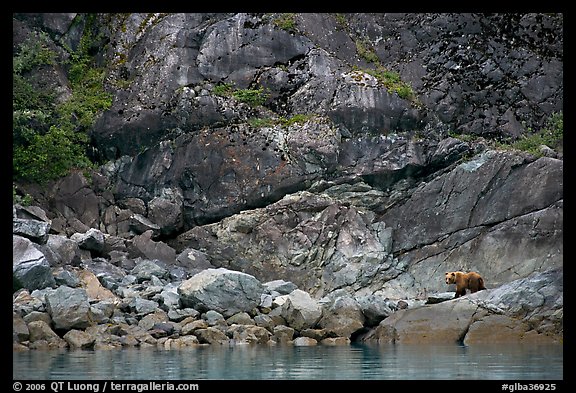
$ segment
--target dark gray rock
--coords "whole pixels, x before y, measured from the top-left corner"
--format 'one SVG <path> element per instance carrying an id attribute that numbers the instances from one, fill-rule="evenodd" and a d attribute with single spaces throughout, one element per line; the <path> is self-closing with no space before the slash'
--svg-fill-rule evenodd
<path id="1" fill-rule="evenodd" d="M 13 235 L 13 291 L 23 288 L 31 290 L 57 286 L 50 270 L 50 265 L 43 253 L 38 250 L 30 240 L 21 236 Z"/>
<path id="2" fill-rule="evenodd" d="M 168 189 L 164 189 L 162 195 L 154 198 L 148 203 L 148 218 L 158 226 L 161 235 L 168 236 L 178 232 L 183 228 L 184 223 L 182 211 L 183 209 L 183 200 L 182 196 L 178 190 Z"/>
<path id="3" fill-rule="evenodd" d="M 42 244 L 46 243 L 48 237 L 48 233 L 50 229 L 50 223 L 42 221 L 31 219 L 13 218 L 13 234 L 15 235 L 22 236 L 28 238 L 37 243 Z"/>
<path id="4" fill-rule="evenodd" d="M 279 280 L 275 280 L 264 283 L 264 286 L 270 291 L 274 291 L 280 294 L 281 295 L 286 295 L 290 293 L 296 289 L 298 289 L 296 285 L 293 283 L 289 281 Z"/>
<path id="5" fill-rule="evenodd" d="M 176 263 L 181 267 L 191 276 L 203 270 L 210 268 L 215 268 L 215 266 L 211 264 L 210 260 L 207 254 L 192 248 L 187 248 L 180 252 L 176 258 Z"/>
<path id="6" fill-rule="evenodd" d="M 55 328 L 67 330 L 74 328 L 84 329 L 92 324 L 90 310 L 90 306 L 86 292 L 83 288 L 72 288 L 65 286 L 60 286 L 54 291 L 46 295 L 46 308 L 52 319 Z"/>
<path id="7" fill-rule="evenodd" d="M 318 322 L 318 327 L 326 330 L 328 334 L 332 334 L 341 337 L 350 338 L 351 335 L 364 327 L 365 317 L 359 303 L 352 296 L 338 296 L 332 301 L 324 306 L 322 317 Z"/>
<path id="8" fill-rule="evenodd" d="M 112 264 L 104 258 L 95 258 L 83 262 L 82 265 L 83 268 L 90 271 L 95 274 L 98 279 L 104 287 L 112 290 L 118 288 L 121 284 L 126 274 L 125 270 Z"/>
<path id="9" fill-rule="evenodd" d="M 168 271 L 164 268 L 160 266 L 152 260 L 144 259 L 137 263 L 130 273 L 136 277 L 138 283 L 140 283 L 147 280 L 151 280 L 153 276 L 160 278 L 166 278 L 168 275 Z"/>
<path id="10" fill-rule="evenodd" d="M 104 246 L 104 235 L 99 229 L 91 228 L 84 233 L 77 233 L 73 234 L 70 238 L 78 243 L 79 248 L 95 252 L 97 254 L 103 250 Z"/>
<path id="11" fill-rule="evenodd" d="M 364 324 L 367 326 L 375 326 L 384 319 L 392 314 L 397 308 L 395 304 L 387 298 L 377 293 L 369 295 L 361 296 L 356 299 L 365 318 Z"/>
<path id="12" fill-rule="evenodd" d="M 81 262 L 90 259 L 91 255 L 89 250 L 80 249 L 78 242 L 66 237 L 67 236 L 49 234 L 46 246 L 51 251 L 48 258 L 53 257 L 50 262 L 52 266 L 70 265 L 79 266 Z"/>
<path id="13" fill-rule="evenodd" d="M 133 258 L 141 257 L 146 259 L 155 260 L 159 260 L 168 264 L 174 264 L 176 257 L 176 251 L 171 247 L 161 241 L 156 241 L 152 240 L 153 231 L 148 230 L 140 235 L 133 238 L 130 246 L 128 247 L 130 255 Z"/>
<path id="14" fill-rule="evenodd" d="M 74 288 L 80 286 L 81 282 L 78 276 L 75 272 L 70 270 L 63 267 L 59 267 L 51 271 L 57 285 L 63 285 Z"/>

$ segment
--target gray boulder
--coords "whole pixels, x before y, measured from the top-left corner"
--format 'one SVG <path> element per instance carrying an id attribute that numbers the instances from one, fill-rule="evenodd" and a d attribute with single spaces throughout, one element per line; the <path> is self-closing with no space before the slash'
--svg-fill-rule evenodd
<path id="1" fill-rule="evenodd" d="M 138 282 L 142 282 L 146 280 L 150 280 L 154 276 L 161 278 L 166 278 L 168 275 L 168 271 L 164 268 L 158 265 L 155 261 L 151 260 L 144 259 L 137 263 L 135 267 L 131 270 L 130 274 L 136 276 Z"/>
<path id="2" fill-rule="evenodd" d="M 31 290 L 57 286 L 50 270 L 50 265 L 44 254 L 38 250 L 30 240 L 21 236 L 13 235 L 13 291 L 23 288 Z"/>
<path id="3" fill-rule="evenodd" d="M 70 238 L 78 243 L 79 248 L 100 253 L 104 248 L 104 235 L 99 229 L 91 228 L 84 233 L 77 233 L 73 234 Z"/>
<path id="4" fill-rule="evenodd" d="M 297 330 L 301 330 L 314 327 L 318 322 L 322 316 L 322 308 L 318 301 L 313 299 L 308 293 L 298 289 L 297 289 L 287 295 L 286 301 L 282 306 L 282 310 L 281 314 L 288 324 L 288 326 Z"/>
<path id="5" fill-rule="evenodd" d="M 83 261 L 90 259 L 91 255 L 89 250 L 83 249 L 80 248 L 78 242 L 63 235 L 57 235 L 49 234 L 46 246 L 52 251 L 50 254 L 53 258 L 51 262 L 51 266 L 70 265 L 78 266 Z"/>
<path id="6" fill-rule="evenodd" d="M 183 201 L 181 193 L 177 190 L 167 188 L 162 190 L 161 196 L 153 198 L 148 204 L 148 218 L 159 227 L 160 234 L 165 235 L 171 235 L 182 229 L 184 223 L 182 211 L 183 207 L 182 205 Z"/>
<path id="7" fill-rule="evenodd" d="M 28 238 L 37 243 L 42 244 L 46 243 L 48 238 L 48 234 L 50 229 L 50 223 L 42 221 L 31 219 L 13 218 L 13 234 L 21 236 Z"/>
<path id="8" fill-rule="evenodd" d="M 281 295 L 286 295 L 297 289 L 297 286 L 293 283 L 289 281 L 281 280 L 275 280 L 264 283 L 264 285 L 268 290 L 272 292 L 273 291 L 278 293 Z"/>
<path id="9" fill-rule="evenodd" d="M 223 315 L 227 318 L 239 312 L 244 311 L 250 312 L 259 305 L 261 295 L 264 291 L 264 287 L 257 279 L 250 275 L 245 273 L 230 270 L 223 268 L 217 269 L 208 269 L 199 273 L 182 283 L 178 288 L 181 304 L 185 307 L 191 307 L 201 311 L 215 310 Z"/>
<path id="10" fill-rule="evenodd" d="M 65 286 L 60 286 L 54 291 L 46 295 L 46 308 L 51 317 L 56 329 L 61 329 L 68 330 L 73 328 L 84 329 L 92 324 L 89 301 L 85 289 L 81 288 L 72 288 Z"/>
<path id="11" fill-rule="evenodd" d="M 322 318 L 318 322 L 318 326 L 326 330 L 329 334 L 333 334 L 337 336 L 349 338 L 353 333 L 363 328 L 364 326 L 365 318 L 360 305 L 352 296 L 339 296 L 333 300 L 330 304 L 324 307 Z"/>
<path id="12" fill-rule="evenodd" d="M 155 260 L 156 259 L 169 264 L 174 264 L 176 257 L 176 252 L 172 247 L 161 241 L 156 241 L 152 240 L 153 233 L 150 229 L 140 235 L 133 238 L 131 243 L 128 247 L 130 254 L 133 258 L 141 257 L 145 259 Z"/>
<path id="13" fill-rule="evenodd" d="M 376 326 L 384 319 L 392 314 L 397 308 L 394 302 L 391 301 L 377 292 L 376 293 L 358 297 L 357 301 L 365 318 L 365 326 Z"/>

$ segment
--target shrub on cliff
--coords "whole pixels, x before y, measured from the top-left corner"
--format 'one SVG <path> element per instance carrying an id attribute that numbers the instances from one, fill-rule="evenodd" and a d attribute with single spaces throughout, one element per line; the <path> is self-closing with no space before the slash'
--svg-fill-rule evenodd
<path id="1" fill-rule="evenodd" d="M 55 63 L 56 53 L 49 48 L 49 37 L 43 33 L 24 42 L 13 57 L 13 177 L 17 179 L 42 182 L 64 176 L 71 168 L 85 168 L 91 165 L 86 153 L 88 140 L 87 131 L 93 124 L 97 114 L 111 106 L 113 96 L 103 90 L 104 70 L 94 67 L 89 51 L 92 34 L 85 33 L 77 50 L 71 53 L 69 63 L 69 80 L 72 93 L 69 99 L 61 103 L 56 103 L 53 93 L 32 85 L 32 78 L 41 67 L 51 66 Z"/>

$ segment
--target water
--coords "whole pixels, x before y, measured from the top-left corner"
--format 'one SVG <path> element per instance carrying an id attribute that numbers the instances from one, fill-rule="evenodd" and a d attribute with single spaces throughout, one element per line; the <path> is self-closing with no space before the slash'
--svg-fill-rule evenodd
<path id="1" fill-rule="evenodd" d="M 349 346 L 318 346 L 308 347 L 252 345 L 248 346 L 220 347 L 211 346 L 167 351 L 151 349 L 52 351 L 37 350 L 22 352 L 13 352 L 13 378 L 19 380 L 32 379 L 141 380 L 228 380 L 288 380 L 297 379 L 350 380 L 478 379 L 489 380 L 563 380 L 563 349 L 561 345 L 477 345 L 468 347 L 457 345 L 362 345 L 354 344 Z"/>

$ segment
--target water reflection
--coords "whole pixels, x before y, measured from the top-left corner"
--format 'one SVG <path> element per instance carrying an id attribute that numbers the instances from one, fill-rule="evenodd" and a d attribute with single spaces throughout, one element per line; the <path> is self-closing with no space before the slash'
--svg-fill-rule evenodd
<path id="1" fill-rule="evenodd" d="M 379 379 L 383 380 L 398 379 L 402 380 L 423 379 L 534 379 L 538 380 L 563 379 L 563 349 L 561 345 L 517 345 L 486 345 L 469 347 L 456 345 L 367 345 L 302 347 L 282 346 L 262 346 L 204 347 L 167 351 L 147 349 L 134 349 L 90 351 L 30 351 L 13 353 L 13 379 L 131 379 L 160 380 L 243 379 L 255 380 L 320 379 Z"/>

